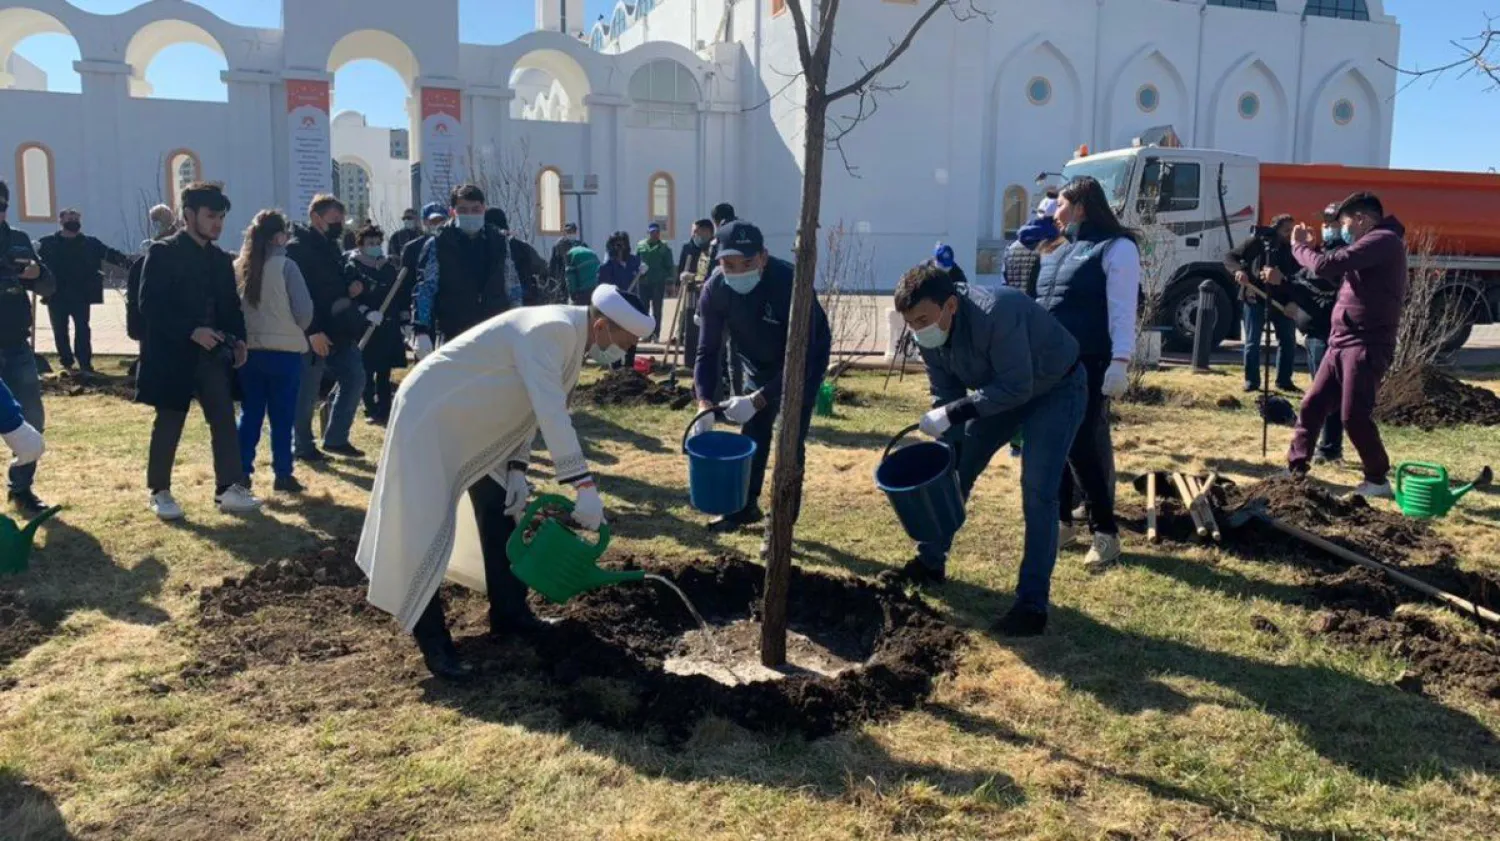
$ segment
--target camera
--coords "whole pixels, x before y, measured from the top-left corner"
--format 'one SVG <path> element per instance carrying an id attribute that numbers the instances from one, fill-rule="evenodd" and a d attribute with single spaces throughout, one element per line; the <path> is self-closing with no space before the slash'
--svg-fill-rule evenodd
<path id="1" fill-rule="evenodd" d="M 228 367 L 233 368 L 235 363 L 235 351 L 234 346 L 231 341 L 226 340 L 219 343 L 207 352 L 214 361 Z"/>

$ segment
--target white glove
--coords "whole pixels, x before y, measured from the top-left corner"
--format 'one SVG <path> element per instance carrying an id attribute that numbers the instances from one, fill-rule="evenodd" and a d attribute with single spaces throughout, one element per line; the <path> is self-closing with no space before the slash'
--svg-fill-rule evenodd
<path id="1" fill-rule="evenodd" d="M 737 424 L 743 425 L 749 422 L 757 413 L 753 396 L 737 396 L 729 399 L 724 405 L 722 411 L 727 421 Z"/>
<path id="2" fill-rule="evenodd" d="M 940 406 L 924 414 L 918 426 L 921 432 L 935 439 L 941 437 L 951 428 L 952 424 L 945 406 Z"/>
<path id="3" fill-rule="evenodd" d="M 366 313 L 365 317 L 369 325 L 379 327 L 383 322 L 383 315 L 377 310 L 371 310 Z"/>
<path id="4" fill-rule="evenodd" d="M 1102 395 L 1112 398 L 1121 397 L 1126 391 L 1128 387 L 1128 363 L 1120 360 L 1114 360 L 1110 364 L 1103 377 L 1100 391 Z"/>
<path id="5" fill-rule="evenodd" d="M 597 531 L 605 521 L 602 500 L 597 488 L 592 479 L 588 479 L 575 486 L 576 494 L 575 505 L 572 514 L 574 520 L 583 527 L 591 531 Z"/>
<path id="6" fill-rule="evenodd" d="M 413 351 L 416 358 L 419 362 L 433 352 L 433 344 L 430 336 L 423 334 L 417 334 L 413 344 Z"/>
<path id="7" fill-rule="evenodd" d="M 504 485 L 505 489 L 505 514 L 519 521 L 526 508 L 533 489 L 527 478 L 524 470 L 512 468 L 507 473 Z"/>
<path id="8" fill-rule="evenodd" d="M 695 279 L 695 275 L 690 272 L 682 272 L 679 276 L 679 281 L 683 283 L 692 283 Z"/>
<path id="9" fill-rule="evenodd" d="M 413 343 L 415 334 L 413 328 L 409 325 L 403 325 L 400 329 L 405 342 L 409 347 Z"/>
<path id="10" fill-rule="evenodd" d="M 14 455 L 13 466 L 22 466 L 34 463 L 43 455 L 45 448 L 43 434 L 24 420 L 21 425 L 14 430 L 1 436 Z"/>
<path id="11" fill-rule="evenodd" d="M 689 438 L 712 431 L 714 424 L 714 414 L 710 412 L 705 413 L 695 421 L 689 434 Z"/>

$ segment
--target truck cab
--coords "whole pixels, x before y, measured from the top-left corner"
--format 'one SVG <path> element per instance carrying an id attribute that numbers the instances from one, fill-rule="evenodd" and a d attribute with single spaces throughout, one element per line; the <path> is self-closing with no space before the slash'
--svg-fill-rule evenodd
<path id="1" fill-rule="evenodd" d="M 1082 156 L 1071 160 L 1061 173 L 1065 182 L 1081 176 L 1091 176 L 1100 182 L 1123 223 L 1141 232 L 1143 323 L 1164 327 L 1166 345 L 1180 350 L 1191 346 L 1196 326 L 1200 286 L 1204 280 L 1213 280 L 1217 291 L 1214 345 L 1238 333 L 1238 297 L 1233 280 L 1224 264 L 1225 253 L 1237 242 L 1250 235 L 1260 215 L 1259 199 L 1260 163 L 1253 157 L 1215 150 L 1146 146 Z"/>

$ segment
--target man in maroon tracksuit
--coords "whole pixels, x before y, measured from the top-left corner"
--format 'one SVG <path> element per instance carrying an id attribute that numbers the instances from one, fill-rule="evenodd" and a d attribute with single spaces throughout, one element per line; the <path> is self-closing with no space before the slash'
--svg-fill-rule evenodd
<path id="1" fill-rule="evenodd" d="M 1349 246 L 1322 253 L 1315 249 L 1310 228 L 1299 224 L 1293 234 L 1295 258 L 1301 266 L 1321 279 L 1342 282 L 1333 311 L 1329 349 L 1302 404 L 1288 457 L 1291 472 L 1306 473 L 1316 437 L 1329 413 L 1340 411 L 1346 434 L 1363 461 L 1364 480 L 1355 492 L 1368 497 L 1392 495 L 1387 479 L 1391 464 L 1373 417 L 1378 388 L 1393 359 L 1397 333 L 1408 281 L 1404 226 L 1393 216 L 1386 216 L 1380 201 L 1373 193 L 1354 193 L 1337 208 L 1343 239 Z"/>

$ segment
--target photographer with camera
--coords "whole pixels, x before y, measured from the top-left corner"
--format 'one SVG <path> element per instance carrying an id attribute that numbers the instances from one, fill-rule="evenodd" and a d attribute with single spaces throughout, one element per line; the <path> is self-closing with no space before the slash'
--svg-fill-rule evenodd
<path id="1" fill-rule="evenodd" d="M 47 296 L 56 288 L 51 274 L 39 259 L 27 233 L 9 227 L 7 220 L 10 194 L 6 183 L 0 180 L 0 378 L 21 405 L 25 422 L 39 431 L 45 430 L 45 416 L 36 359 L 30 343 L 33 326 L 33 310 L 30 293 Z M 24 513 L 33 516 L 47 507 L 32 490 L 36 467 L 35 461 L 18 461 L 12 463 L 9 473 L 9 500 Z"/>
<path id="2" fill-rule="evenodd" d="M 1300 269 L 1292 255 L 1291 235 L 1295 220 L 1290 214 L 1275 216 L 1268 227 L 1257 227 L 1252 236 L 1226 255 L 1225 264 L 1240 286 L 1243 305 L 1243 352 L 1245 392 L 1254 392 L 1262 387 L 1261 355 L 1262 333 L 1268 317 L 1276 334 L 1278 346 L 1276 388 L 1287 393 L 1301 393 L 1293 382 L 1297 348 L 1294 322 L 1278 308 L 1270 305 L 1268 288 L 1294 276 Z"/>
<path id="3" fill-rule="evenodd" d="M 232 385 L 235 370 L 247 360 L 246 331 L 232 258 L 215 244 L 222 233 L 230 202 L 219 185 L 194 181 L 181 191 L 183 231 L 151 245 L 142 268 L 140 303 L 144 329 L 137 386 L 137 401 L 157 408 L 149 450 L 147 482 L 150 493 L 149 509 L 163 520 L 180 519 L 184 513 L 171 494 L 171 472 L 191 401 L 196 398 L 209 425 L 216 481 L 215 503 L 226 513 L 248 513 L 259 509 L 261 503 L 251 494 L 240 457 Z"/>
<path id="4" fill-rule="evenodd" d="M 92 373 L 92 336 L 90 320 L 92 306 L 104 304 L 103 265 L 108 264 L 127 271 L 132 263 L 129 256 L 82 232 L 82 215 L 76 208 L 66 208 L 59 213 L 59 231 L 39 239 L 38 254 L 57 282 L 57 289 L 42 302 L 47 305 L 60 365 L 65 369 L 73 369 L 75 362 L 84 373 Z M 76 328 L 76 336 L 70 337 L 70 326 Z"/>

